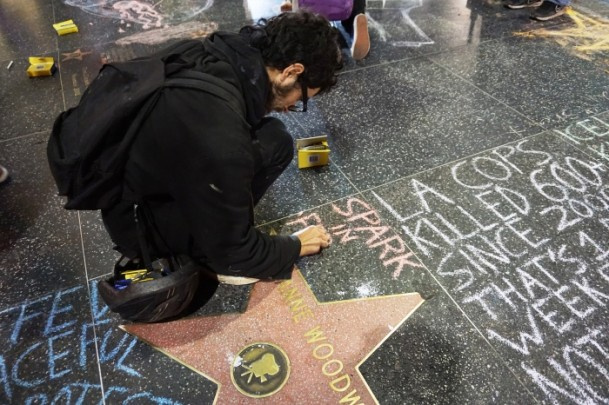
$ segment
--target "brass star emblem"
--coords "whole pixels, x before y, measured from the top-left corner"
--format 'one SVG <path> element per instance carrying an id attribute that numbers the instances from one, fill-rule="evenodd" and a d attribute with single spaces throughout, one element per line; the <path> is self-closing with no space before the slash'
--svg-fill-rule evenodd
<path id="1" fill-rule="evenodd" d="M 83 56 L 89 55 L 92 53 L 90 52 L 82 52 L 80 48 L 75 51 L 70 53 L 62 53 L 63 58 L 62 61 L 63 62 L 70 60 L 78 60 L 82 61 L 83 60 Z"/>

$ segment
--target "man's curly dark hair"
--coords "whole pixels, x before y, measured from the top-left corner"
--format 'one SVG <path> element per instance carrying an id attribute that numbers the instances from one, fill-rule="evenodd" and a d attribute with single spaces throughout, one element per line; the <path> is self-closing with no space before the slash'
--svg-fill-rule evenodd
<path id="1" fill-rule="evenodd" d="M 320 93 L 326 92 L 337 83 L 337 73 L 343 66 L 342 55 L 338 39 L 338 32 L 325 17 L 306 11 L 300 11 L 283 13 L 271 18 L 259 20 L 257 25 L 242 28 L 241 32 L 250 35 L 250 45 L 260 50 L 265 65 L 271 67 L 282 70 L 294 63 L 304 64 L 305 70 L 301 77 L 309 88 L 321 88 Z"/>

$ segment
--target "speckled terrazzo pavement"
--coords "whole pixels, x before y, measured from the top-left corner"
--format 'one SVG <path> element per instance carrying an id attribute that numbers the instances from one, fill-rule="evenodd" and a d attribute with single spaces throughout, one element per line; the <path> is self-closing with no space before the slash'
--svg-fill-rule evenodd
<path id="1" fill-rule="evenodd" d="M 97 212 L 65 212 L 45 162 L 46 141 L 56 115 L 74 105 L 103 62 L 144 55 L 178 39 L 202 37 L 213 29 L 234 30 L 257 18 L 273 15 L 280 1 L 191 1 L 177 2 L 119 1 L 0 0 L 0 163 L 11 171 L 11 181 L 0 186 L 0 404 L 96 403 L 187 404 L 301 403 L 306 404 L 609 403 L 609 70 L 605 43 L 609 38 L 609 1 L 601 0 L 575 1 L 569 14 L 542 25 L 529 19 L 527 11 L 507 11 L 498 0 L 425 0 L 367 1 L 372 47 L 369 57 L 359 63 L 348 59 L 336 90 L 311 102 L 308 114 L 280 115 L 295 139 L 327 133 L 332 151 L 328 167 L 298 170 L 295 160 L 256 208 L 257 225 L 269 232 L 290 233 L 307 224 L 323 223 L 332 235 L 332 246 L 317 256 L 301 259 L 291 282 L 243 286 L 203 285 L 198 302 L 205 303 L 183 320 L 156 325 L 125 324 L 101 302 L 96 283 L 110 271 L 116 257 Z M 26 76 L 27 56 L 54 56 L 60 68 L 52 77 L 31 79 Z M 57 37 L 51 24 L 73 18 L 80 33 Z"/>

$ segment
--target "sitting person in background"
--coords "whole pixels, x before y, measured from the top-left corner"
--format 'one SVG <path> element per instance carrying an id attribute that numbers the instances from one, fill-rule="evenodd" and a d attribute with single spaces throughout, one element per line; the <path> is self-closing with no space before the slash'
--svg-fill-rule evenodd
<path id="1" fill-rule="evenodd" d="M 570 4 L 572 0 L 506 0 L 505 6 L 510 9 L 534 8 L 535 9 L 530 18 L 540 21 L 547 21 L 562 15 L 566 12 L 567 8 Z"/>
<path id="2" fill-rule="evenodd" d="M 351 44 L 350 49 L 353 59 L 357 61 L 364 59 L 368 54 L 370 50 L 370 39 L 368 29 L 367 18 L 365 14 L 366 0 L 285 0 L 280 7 L 280 12 L 286 12 L 302 8 L 306 8 L 312 11 L 320 14 L 331 20 L 340 21 L 345 31 L 350 37 Z M 347 14 L 343 11 L 348 9 L 352 10 Z"/>

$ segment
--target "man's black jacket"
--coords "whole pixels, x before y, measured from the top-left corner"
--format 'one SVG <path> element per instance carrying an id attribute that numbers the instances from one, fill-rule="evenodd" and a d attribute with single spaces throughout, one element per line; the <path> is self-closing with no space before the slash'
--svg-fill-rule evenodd
<path id="1" fill-rule="evenodd" d="M 250 46 L 247 34 L 215 33 L 204 41 L 184 41 L 163 52 L 167 54 L 178 52 L 184 60 L 192 61 L 195 69 L 212 75 L 235 87 L 242 94 L 246 109 L 245 116 L 230 108 L 227 103 L 212 95 L 195 90 L 179 88 L 165 88 L 156 105 L 143 126 L 132 148 L 126 171 L 125 183 L 127 188 L 124 195 L 144 196 L 152 213 L 154 225 L 163 241 L 155 243 L 164 251 L 166 246 L 172 253 L 187 254 L 203 262 L 213 271 L 223 274 L 242 275 L 259 278 L 289 278 L 300 251 L 300 243 L 297 237 L 287 235 L 271 236 L 261 232 L 253 226 L 253 205 L 251 183 L 257 162 L 250 131 L 260 123 L 265 114 L 265 102 L 270 91 L 270 82 L 262 59 L 257 49 Z M 119 251 L 128 255 L 138 250 L 131 205 L 125 202 L 103 212 L 104 222 Z"/>

